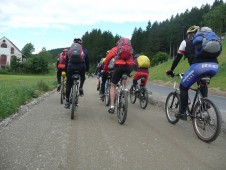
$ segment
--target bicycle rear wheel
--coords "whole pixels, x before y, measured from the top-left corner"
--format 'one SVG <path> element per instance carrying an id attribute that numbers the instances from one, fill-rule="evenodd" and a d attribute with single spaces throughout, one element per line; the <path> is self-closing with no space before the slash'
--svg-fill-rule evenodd
<path id="1" fill-rule="evenodd" d="M 72 92 L 72 101 L 71 106 L 72 104 L 71 111 L 71 119 L 74 119 L 74 114 L 76 110 L 77 104 L 76 104 L 78 100 L 77 97 L 79 96 L 77 95 L 78 87 L 75 85 L 73 85 Z"/>
<path id="2" fill-rule="evenodd" d="M 139 98 L 140 100 L 140 106 L 143 110 L 144 109 L 147 107 L 148 103 L 148 92 L 146 87 L 141 87 L 140 92 Z"/>
<path id="3" fill-rule="evenodd" d="M 179 119 L 175 117 L 175 114 L 179 112 L 179 103 L 180 101 L 179 94 L 175 92 L 171 92 L 167 97 L 165 105 L 165 111 L 167 119 L 171 124 L 174 124 L 178 122 L 179 120 Z"/>
<path id="4" fill-rule="evenodd" d="M 136 93 L 136 86 L 132 85 L 130 89 L 130 100 L 133 105 L 136 101 L 137 96 Z"/>
<path id="5" fill-rule="evenodd" d="M 127 117 L 128 105 L 128 95 L 126 91 L 122 90 L 120 93 L 119 99 L 116 100 L 118 100 L 117 103 L 117 116 L 119 124 L 121 124 L 121 125 L 125 123 Z"/>
<path id="6" fill-rule="evenodd" d="M 104 99 L 106 107 L 107 106 L 109 106 L 110 102 L 110 84 L 107 80 L 106 85 L 105 94 Z"/>
<path id="7" fill-rule="evenodd" d="M 203 141 L 208 143 L 214 141 L 219 135 L 221 131 L 221 123 L 222 119 L 221 118 L 221 114 L 218 108 L 210 99 L 204 98 L 205 99 L 201 99 L 201 103 L 199 102 L 197 102 L 192 113 L 193 117 L 192 122 L 194 130 L 199 139 L 200 139 Z"/>

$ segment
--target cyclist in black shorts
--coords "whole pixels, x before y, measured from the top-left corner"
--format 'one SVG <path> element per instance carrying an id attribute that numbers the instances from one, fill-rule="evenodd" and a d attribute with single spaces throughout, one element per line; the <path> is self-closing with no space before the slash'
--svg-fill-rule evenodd
<path id="1" fill-rule="evenodd" d="M 110 113 L 114 113 L 115 109 L 115 100 L 116 86 L 117 84 L 120 80 L 123 74 L 124 73 L 125 73 L 129 76 L 133 68 L 133 58 L 132 53 L 128 60 L 125 60 L 121 59 L 117 56 L 118 54 L 118 46 L 114 46 L 109 52 L 104 62 L 104 74 L 108 74 L 108 66 L 109 64 L 111 59 L 113 58 L 115 59 L 114 68 L 111 80 L 110 97 L 111 105 L 108 111 Z M 125 89 L 126 90 L 128 90 L 128 79 L 124 81 Z M 119 43 L 122 38 L 116 43 L 119 44 Z"/>

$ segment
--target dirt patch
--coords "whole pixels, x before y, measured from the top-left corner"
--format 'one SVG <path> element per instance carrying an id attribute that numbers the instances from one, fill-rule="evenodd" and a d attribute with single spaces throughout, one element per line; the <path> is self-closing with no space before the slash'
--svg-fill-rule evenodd
<path id="1" fill-rule="evenodd" d="M 214 95 L 226 97 L 226 91 L 223 91 L 218 88 L 209 88 L 209 94 Z M 174 83 L 172 82 L 167 82 L 159 80 L 155 80 L 151 81 L 152 84 L 156 84 L 169 87 L 173 87 Z"/>

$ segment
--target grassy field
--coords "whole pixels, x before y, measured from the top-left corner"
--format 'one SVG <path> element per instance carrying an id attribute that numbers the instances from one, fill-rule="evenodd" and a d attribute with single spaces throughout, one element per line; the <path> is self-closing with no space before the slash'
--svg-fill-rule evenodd
<path id="1" fill-rule="evenodd" d="M 221 90 L 226 91 L 226 49 L 226 42 L 225 40 L 222 44 L 223 46 L 223 50 L 221 54 L 218 58 L 219 60 L 219 64 L 220 68 L 218 74 L 214 77 L 211 80 L 209 87 L 215 88 L 219 88 Z M 170 69 L 173 61 L 172 59 L 166 62 L 154 67 L 151 67 L 150 70 L 149 79 L 150 81 L 157 80 L 169 81 L 173 81 L 173 80 L 165 75 L 165 71 Z M 181 60 L 177 67 L 174 71 L 177 73 L 185 72 L 189 67 L 187 60 L 185 60 L 181 59 Z"/>
<path id="2" fill-rule="evenodd" d="M 0 98 L 0 120 L 3 119 L 16 112 L 19 107 L 23 104 L 24 104 L 31 99 L 37 97 L 43 93 L 50 90 L 54 89 L 56 86 L 56 78 L 57 77 L 48 75 L 49 76 L 43 75 L 45 76 L 37 75 L 32 75 L 27 76 L 23 75 L 5 75 L 1 74 L 0 77 L 0 91 L 1 89 Z"/>

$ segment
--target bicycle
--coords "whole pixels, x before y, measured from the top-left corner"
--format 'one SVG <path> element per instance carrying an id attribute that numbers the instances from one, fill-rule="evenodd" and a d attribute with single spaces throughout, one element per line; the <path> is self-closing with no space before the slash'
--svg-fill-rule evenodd
<path id="1" fill-rule="evenodd" d="M 135 103 L 137 98 L 139 98 L 140 102 L 140 106 L 143 110 L 144 109 L 147 107 L 148 103 L 148 92 L 147 88 L 143 85 L 145 80 L 145 78 L 143 75 L 140 80 L 140 84 L 137 83 L 134 87 L 134 85 L 131 86 L 130 91 L 130 100 L 133 105 Z"/>
<path id="2" fill-rule="evenodd" d="M 123 125 L 125 122 L 127 117 L 128 107 L 128 93 L 125 89 L 125 88 L 123 84 L 123 80 L 126 80 L 127 79 L 127 75 L 124 73 L 121 78 L 119 82 L 116 87 L 116 102 L 117 116 L 119 124 Z"/>
<path id="3" fill-rule="evenodd" d="M 196 88 L 192 88 L 192 87 L 189 89 L 195 91 L 195 96 L 193 102 L 190 102 L 187 107 L 187 111 L 186 114 L 191 118 L 193 127 L 196 134 L 199 139 L 207 143 L 214 141 L 219 135 L 221 131 L 221 114 L 217 106 L 210 99 L 203 97 L 200 91 L 200 87 L 203 86 L 208 85 L 210 82 L 210 77 L 207 75 L 203 75 L 203 77 L 197 82 L 198 86 Z M 177 86 L 175 81 L 174 86 L 175 91 L 170 92 L 166 99 L 165 108 L 166 117 L 171 124 L 175 124 L 179 121 L 179 117 L 178 119 L 175 114 L 179 113 L 180 99 L 179 93 L 179 89 L 175 87 Z M 179 76 L 182 80 L 183 74 L 184 73 L 179 73 L 181 74 L 175 74 L 171 77 Z M 191 107 L 188 106 L 192 103 Z"/>
<path id="4" fill-rule="evenodd" d="M 73 84 L 71 90 L 70 97 L 70 101 L 69 99 L 71 106 L 72 104 L 71 111 L 71 119 L 74 119 L 74 112 L 76 111 L 76 107 L 78 107 L 79 93 L 79 81 L 80 77 L 79 72 L 75 72 L 72 76 Z"/>
<path id="5" fill-rule="evenodd" d="M 62 71 L 61 75 L 62 79 L 61 83 L 60 96 L 60 103 L 63 104 L 64 102 L 63 101 L 65 100 L 66 96 L 66 72 L 64 71 Z"/>
<path id="6" fill-rule="evenodd" d="M 111 80 L 110 82 L 111 78 L 111 74 L 110 72 L 107 76 L 106 85 L 105 83 L 105 88 L 104 101 L 106 106 L 109 106 L 110 102 L 110 92 Z"/>

